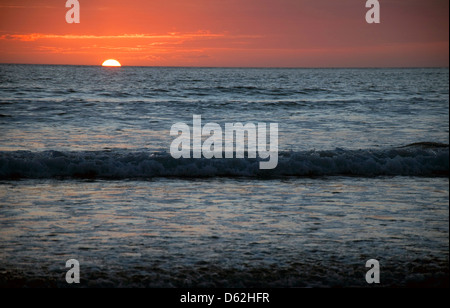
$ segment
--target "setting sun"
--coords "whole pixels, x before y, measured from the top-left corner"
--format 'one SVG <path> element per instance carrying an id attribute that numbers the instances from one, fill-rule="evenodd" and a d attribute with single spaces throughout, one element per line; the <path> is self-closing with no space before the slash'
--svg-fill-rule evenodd
<path id="1" fill-rule="evenodd" d="M 102 65 L 102 66 L 107 67 L 121 67 L 121 65 L 118 61 L 113 59 L 109 59 L 109 60 L 104 61 Z"/>

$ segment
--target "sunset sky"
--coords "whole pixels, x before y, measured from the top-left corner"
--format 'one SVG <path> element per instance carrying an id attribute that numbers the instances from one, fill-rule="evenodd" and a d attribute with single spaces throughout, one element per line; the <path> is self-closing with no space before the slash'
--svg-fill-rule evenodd
<path id="1" fill-rule="evenodd" d="M 0 63 L 72 64 L 81 65 L 100 65 L 105 60 L 111 58 L 119 60 L 123 65 L 152 66 L 215 66 L 264 67 L 398 67 L 449 66 L 449 0 L 381 0 L 381 24 L 367 24 L 365 20 L 366 11 L 365 0 L 128 0 L 79 0 L 81 8 L 81 24 L 67 24 L 65 18 L 66 13 L 65 0 L 0 0 Z"/>

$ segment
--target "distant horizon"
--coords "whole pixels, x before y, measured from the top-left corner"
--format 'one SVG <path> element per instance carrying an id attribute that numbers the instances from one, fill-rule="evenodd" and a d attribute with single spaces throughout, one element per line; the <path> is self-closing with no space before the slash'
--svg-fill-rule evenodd
<path id="1" fill-rule="evenodd" d="M 183 66 L 153 65 L 123 65 L 120 67 L 112 67 L 112 69 L 117 69 L 129 67 L 133 67 L 164 68 L 200 68 L 223 69 L 288 69 L 449 69 L 449 66 L 413 66 L 405 67 L 407 66 L 377 67 L 365 67 L 361 66 L 349 67 L 307 67 L 301 67 L 265 66 L 267 67 L 261 66 Z M 98 67 L 102 67 L 101 63 L 97 65 L 93 64 L 63 64 L 41 63 L 0 63 L 0 65 L 24 65 L 47 66 L 75 66 Z"/>

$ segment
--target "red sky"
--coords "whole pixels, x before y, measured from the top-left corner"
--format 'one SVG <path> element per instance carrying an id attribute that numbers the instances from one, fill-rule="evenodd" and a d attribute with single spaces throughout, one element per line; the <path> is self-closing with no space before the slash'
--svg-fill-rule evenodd
<path id="1" fill-rule="evenodd" d="M 124 65 L 153 66 L 221 66 L 262 67 L 402 67 L 449 66 L 449 0 L 379 0 L 381 7 L 381 24 L 367 24 L 365 20 L 366 11 L 365 0 L 127 0 L 79 0 L 81 8 L 81 24 L 67 24 L 65 20 L 66 11 L 65 0 L 0 0 L 0 63 L 74 64 L 81 65 L 100 65 L 105 59 L 112 58 L 119 60 Z"/>

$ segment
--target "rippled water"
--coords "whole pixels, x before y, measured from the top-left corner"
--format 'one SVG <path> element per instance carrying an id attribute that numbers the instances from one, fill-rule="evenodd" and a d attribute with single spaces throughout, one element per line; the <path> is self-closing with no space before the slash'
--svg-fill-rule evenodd
<path id="1" fill-rule="evenodd" d="M 448 143 L 448 69 L 223 69 L 123 67 L 119 69 L 83 66 L 40 66 L 0 65 L 0 150 L 91 150 L 124 148 L 131 149 L 167 150 L 172 139 L 169 134 L 172 124 L 182 121 L 191 125 L 193 114 L 202 115 L 203 123 L 268 122 L 280 123 L 280 150 L 332 150 L 336 148 L 357 149 L 403 146 L 411 143 L 429 141 Z"/>
<path id="2" fill-rule="evenodd" d="M 81 286 L 216 287 L 365 286 L 366 260 L 380 260 L 382 286 L 448 286 L 449 183 L 448 128 L 448 69 L 281 69 L 107 68 L 63 66 L 0 65 L 0 286 L 65 286 L 66 260 L 74 258 L 80 261 Z M 204 123 L 255 122 L 279 123 L 280 162 L 275 170 L 261 173 L 255 160 L 174 160 L 167 154 L 172 138 L 169 134 L 171 124 L 182 121 L 191 125 L 193 114 L 201 115 Z"/>
<path id="3" fill-rule="evenodd" d="M 63 285 L 66 259 L 76 258 L 81 263 L 81 276 L 85 283 L 97 286 L 128 284 L 139 286 L 304 286 L 346 285 L 365 286 L 365 262 L 373 257 L 381 262 L 383 284 L 390 285 L 423 282 L 433 278 L 445 278 L 448 253 L 448 179 L 393 178 L 359 179 L 336 177 L 335 178 L 273 180 L 250 182 L 238 179 L 202 180 L 118 181 L 70 181 L 60 182 L 32 180 L 18 183 L 2 184 L 0 221 L 2 238 L 0 263 L 3 269 L 32 273 L 34 279 L 51 278 L 49 283 Z"/>

